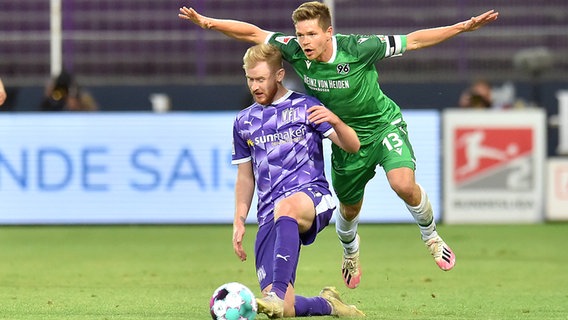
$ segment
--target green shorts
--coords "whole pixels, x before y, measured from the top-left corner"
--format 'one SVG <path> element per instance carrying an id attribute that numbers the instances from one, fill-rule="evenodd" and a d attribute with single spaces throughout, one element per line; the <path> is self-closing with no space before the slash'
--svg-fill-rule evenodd
<path id="1" fill-rule="evenodd" d="M 361 145 L 360 150 L 354 154 L 348 153 L 332 143 L 332 184 L 337 196 L 341 203 L 349 205 L 357 203 L 363 198 L 365 186 L 375 175 L 375 170 L 378 165 L 382 166 L 385 172 L 389 171 L 396 168 L 407 167 L 415 171 L 415 156 L 410 142 L 408 136 L 406 123 L 401 119 L 384 127 L 377 139 L 365 145 Z"/>

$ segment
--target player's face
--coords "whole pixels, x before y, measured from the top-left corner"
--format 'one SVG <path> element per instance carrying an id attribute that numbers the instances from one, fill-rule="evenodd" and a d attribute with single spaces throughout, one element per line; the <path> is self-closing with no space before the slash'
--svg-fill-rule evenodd
<path id="1" fill-rule="evenodd" d="M 298 41 L 306 56 L 310 60 L 327 61 L 331 58 L 333 47 L 331 42 L 332 34 L 332 27 L 330 27 L 326 30 L 323 30 L 320 26 L 317 19 L 308 20 L 300 21 L 295 24 L 296 34 Z"/>
<path id="2" fill-rule="evenodd" d="M 278 91 L 278 83 L 281 82 L 285 71 L 282 69 L 275 71 L 271 69 L 267 62 L 261 62 L 251 68 L 246 68 L 245 73 L 248 87 L 255 101 L 260 104 L 267 105 L 273 102 Z"/>

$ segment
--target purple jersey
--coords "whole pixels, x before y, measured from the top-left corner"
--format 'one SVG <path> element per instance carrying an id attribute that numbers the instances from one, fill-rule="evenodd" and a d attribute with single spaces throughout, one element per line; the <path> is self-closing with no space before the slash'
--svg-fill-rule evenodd
<path id="1" fill-rule="evenodd" d="M 323 104 L 315 98 L 289 90 L 286 95 L 269 105 L 265 106 L 256 103 L 239 112 L 235 120 L 233 128 L 233 142 L 232 165 L 252 161 L 258 197 L 258 207 L 257 218 L 259 226 L 273 220 L 273 214 L 274 204 L 282 197 L 295 192 L 302 186 L 313 184 L 329 190 L 328 182 L 325 177 L 322 140 L 334 131 L 332 127 L 328 122 L 317 125 L 308 121 L 308 109 L 313 106 Z"/>

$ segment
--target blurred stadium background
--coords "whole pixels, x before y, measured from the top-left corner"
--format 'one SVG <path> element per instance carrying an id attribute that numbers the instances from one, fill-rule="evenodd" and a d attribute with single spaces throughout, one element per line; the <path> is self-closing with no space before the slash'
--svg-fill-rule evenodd
<path id="1" fill-rule="evenodd" d="M 246 95 L 242 82 L 241 55 L 249 44 L 234 41 L 214 32 L 207 32 L 177 17 L 178 7 L 191 6 L 210 16 L 245 20 L 267 29 L 294 33 L 289 14 L 303 1 L 221 0 L 209 1 L 151 0 L 56 0 L 2 1 L 0 15 L 0 75 L 15 94 L 11 103 L 15 110 L 30 111 L 37 103 L 37 89 L 44 86 L 53 69 L 51 64 L 50 2 L 60 2 L 63 67 L 75 74 L 81 85 L 91 88 L 103 110 L 148 108 L 148 100 L 124 99 L 124 87 L 138 86 L 142 92 L 167 85 L 172 93 L 174 109 L 240 109 Z M 457 102 L 460 90 L 474 77 L 483 77 L 498 85 L 511 80 L 517 84 L 517 94 L 531 102 L 532 76 L 515 66 L 514 58 L 522 50 L 545 47 L 551 55 L 553 64 L 538 77 L 543 93 L 540 103 L 552 108 L 557 104 L 551 92 L 566 84 L 568 71 L 568 3 L 563 0 L 552 0 L 541 3 L 525 0 L 514 1 L 498 0 L 492 2 L 464 0 L 380 0 L 376 1 L 352 0 L 326 1 L 333 6 L 335 31 L 339 33 L 358 33 L 405 34 L 418 29 L 453 24 L 490 9 L 500 11 L 499 20 L 488 27 L 425 50 L 407 54 L 401 59 L 393 59 L 379 66 L 381 82 L 387 91 L 406 108 L 438 108 L 453 107 Z M 223 97 L 210 98 L 214 87 L 225 89 Z M 183 89 L 185 98 L 178 92 Z"/>
<path id="2" fill-rule="evenodd" d="M 241 81 L 241 54 L 248 44 L 239 43 L 213 32 L 207 32 L 177 18 L 178 8 L 184 5 L 191 6 L 209 16 L 232 18 L 251 22 L 269 30 L 294 32 L 290 18 L 291 12 L 304 1 L 220 0 L 211 1 L 147 0 L 96 1 L 82 0 L 61 0 L 64 63 L 67 68 L 78 74 L 85 85 L 178 84 L 233 84 Z M 382 82 L 444 82 L 469 81 L 473 75 L 481 75 L 491 80 L 500 81 L 522 79 L 525 75 L 514 69 L 512 58 L 519 50 L 534 47 L 545 47 L 551 49 L 556 65 L 544 75 L 547 80 L 565 81 L 568 70 L 568 39 L 565 34 L 568 27 L 568 4 L 562 0 L 550 0 L 542 4 L 528 0 L 506 1 L 436 0 L 432 1 L 404 0 L 352 1 L 334 0 L 335 30 L 340 33 L 365 33 L 405 34 L 418 29 L 452 24 L 490 9 L 495 9 L 501 13 L 498 21 L 487 28 L 381 66 Z M 50 71 L 50 1 L 42 0 L 3 1 L 0 22 L 2 33 L 0 71 L 15 85 L 42 85 Z"/>

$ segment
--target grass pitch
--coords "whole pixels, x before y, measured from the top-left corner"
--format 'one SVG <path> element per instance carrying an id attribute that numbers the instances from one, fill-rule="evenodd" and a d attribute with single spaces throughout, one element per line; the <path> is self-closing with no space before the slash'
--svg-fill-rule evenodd
<path id="1" fill-rule="evenodd" d="M 209 319 L 208 300 L 214 289 L 225 282 L 238 281 L 245 284 L 258 294 L 253 255 L 253 243 L 256 226 L 248 225 L 246 246 L 249 256 L 247 262 L 240 262 L 233 253 L 231 244 L 232 226 L 76 226 L 0 227 L 0 319 L 79 319 L 117 319 Z M 351 290 L 344 287 L 340 275 L 341 250 L 332 225 L 321 234 L 314 245 L 303 248 L 299 264 L 296 293 L 307 296 L 317 295 L 323 286 L 337 286 L 346 302 L 355 304 L 367 314 L 367 319 L 568 319 L 568 224 L 546 224 L 542 225 L 458 226 L 440 226 L 439 231 L 456 253 L 457 261 L 455 269 L 446 273 L 439 270 L 419 238 L 418 228 L 413 225 L 360 225 L 363 278 L 359 288 Z M 267 319 L 263 314 L 257 319 Z"/>

